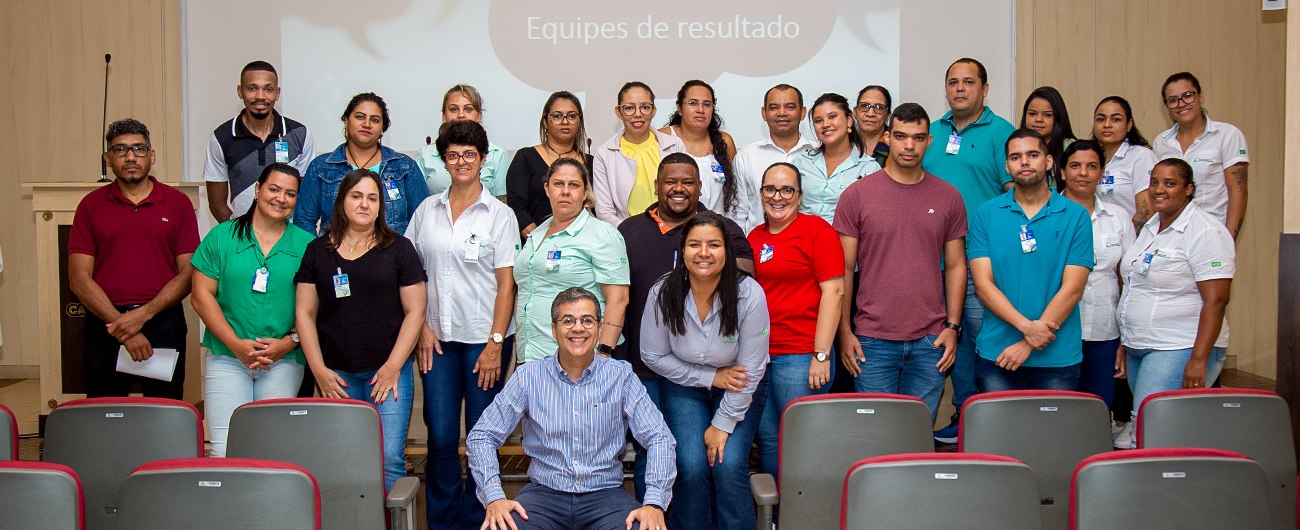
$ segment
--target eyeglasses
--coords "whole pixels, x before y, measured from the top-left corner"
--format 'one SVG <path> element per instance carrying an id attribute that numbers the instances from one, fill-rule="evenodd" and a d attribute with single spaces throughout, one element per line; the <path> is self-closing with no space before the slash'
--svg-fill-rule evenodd
<path id="1" fill-rule="evenodd" d="M 141 158 L 147 156 L 151 150 L 150 146 L 146 145 L 132 145 L 130 146 L 118 144 L 110 147 L 109 152 L 111 155 L 117 158 L 121 158 L 125 157 L 128 151 Z"/>
<path id="2" fill-rule="evenodd" d="M 591 316 L 585 316 L 578 318 L 566 315 L 557 321 L 564 329 L 570 329 L 580 323 L 582 328 L 589 329 L 593 328 L 597 324 L 597 319 Z"/>
<path id="3" fill-rule="evenodd" d="M 446 163 L 456 163 L 461 160 L 463 160 L 468 163 L 474 162 L 478 157 L 478 152 L 475 150 L 470 150 L 463 153 L 457 153 L 453 151 L 449 151 L 444 154 L 443 159 Z"/>
<path id="4" fill-rule="evenodd" d="M 887 105 L 878 103 L 874 104 L 870 103 L 859 103 L 857 107 L 858 111 L 867 112 L 874 111 L 878 113 L 886 113 L 890 110 Z"/>
<path id="5" fill-rule="evenodd" d="M 1195 91 L 1188 91 L 1179 96 L 1171 96 L 1164 99 L 1164 103 L 1167 108 L 1174 108 L 1178 105 L 1180 101 L 1185 104 L 1190 104 L 1194 101 L 1198 93 Z"/>
<path id="6" fill-rule="evenodd" d="M 784 186 L 779 189 L 771 185 L 765 185 L 760 188 L 763 196 L 770 199 L 776 197 L 779 193 L 780 199 L 791 199 L 800 191 L 795 188 L 788 186 Z"/>
<path id="7" fill-rule="evenodd" d="M 552 123 L 561 123 L 565 121 L 574 122 L 578 121 L 581 117 L 577 112 L 571 112 L 566 114 L 562 114 L 558 112 L 553 112 L 547 115 L 547 116 Z"/>
<path id="8" fill-rule="evenodd" d="M 630 103 L 620 105 L 619 108 L 624 115 L 631 116 L 636 114 L 639 109 L 641 114 L 649 114 L 655 109 L 654 105 L 650 103 L 643 103 L 639 105 Z"/>
<path id="9" fill-rule="evenodd" d="M 702 100 L 690 99 L 685 102 L 687 106 L 692 107 L 701 107 L 707 110 L 713 108 L 713 102 L 709 100 Z"/>

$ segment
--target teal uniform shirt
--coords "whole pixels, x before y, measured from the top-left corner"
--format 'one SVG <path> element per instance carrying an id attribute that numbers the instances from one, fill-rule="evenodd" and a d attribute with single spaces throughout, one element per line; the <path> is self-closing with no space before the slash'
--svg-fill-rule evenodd
<path id="1" fill-rule="evenodd" d="M 493 196 L 500 197 L 506 195 L 506 173 L 509 163 L 505 151 L 499 146 L 489 142 L 488 152 L 484 156 L 479 175 L 482 184 Z M 428 145 L 421 149 L 415 160 L 423 174 L 430 196 L 438 195 L 450 187 L 451 183 L 451 177 L 438 153 L 435 145 Z"/>
<path id="2" fill-rule="evenodd" d="M 824 153 L 811 147 L 788 156 L 789 162 L 800 170 L 803 194 L 799 210 L 802 213 L 820 216 L 829 223 L 833 223 L 835 210 L 841 193 L 851 184 L 863 177 L 879 171 L 881 167 L 871 155 L 860 153 L 856 147 L 850 149 L 850 155 L 828 174 Z"/>
<path id="3" fill-rule="evenodd" d="M 955 131 L 951 110 L 930 125 L 931 144 L 924 154 L 922 165 L 924 170 L 954 185 L 961 195 L 967 209 L 968 222 L 973 222 L 976 210 L 983 204 L 1004 193 L 1004 185 L 1013 180 L 1006 170 L 1006 141 L 1016 129 L 1011 123 L 996 115 L 986 105 L 981 116 L 960 131 Z M 960 138 L 960 145 L 955 154 L 950 154 L 949 141 L 954 134 Z"/>

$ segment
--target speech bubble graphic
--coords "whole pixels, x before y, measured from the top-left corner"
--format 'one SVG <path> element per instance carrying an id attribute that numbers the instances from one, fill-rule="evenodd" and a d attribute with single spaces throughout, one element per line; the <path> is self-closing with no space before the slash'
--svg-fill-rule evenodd
<path id="1" fill-rule="evenodd" d="M 358 49 L 378 59 L 384 57 L 366 33 L 375 24 L 396 19 L 410 8 L 412 0 L 391 0 L 361 4 L 347 0 L 280 0 L 281 12 L 287 15 L 297 17 L 314 26 L 339 29 L 345 32 Z M 450 6 L 444 6 L 444 11 L 459 5 L 459 1 L 449 0 Z"/>

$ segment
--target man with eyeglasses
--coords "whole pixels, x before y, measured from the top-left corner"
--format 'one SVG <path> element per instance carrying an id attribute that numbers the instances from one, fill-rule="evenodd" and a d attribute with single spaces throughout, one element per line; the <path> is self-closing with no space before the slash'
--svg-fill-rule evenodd
<path id="1" fill-rule="evenodd" d="M 912 395 L 925 401 L 934 419 L 944 386 L 945 372 L 953 365 L 962 329 L 961 322 L 967 283 L 965 244 L 967 228 L 966 204 L 955 186 L 922 169 L 932 139 L 930 117 L 919 104 L 904 103 L 893 112 L 888 135 L 891 165 L 848 186 L 841 196 L 833 221 L 844 251 L 846 276 L 859 274 L 860 285 L 855 301 L 851 291 L 845 293 L 840 320 L 840 356 L 854 380 L 855 391 Z M 856 304 L 857 312 L 850 328 L 851 304 Z"/>
<path id="2" fill-rule="evenodd" d="M 978 60 L 963 57 L 954 62 L 945 74 L 946 100 L 951 110 L 930 126 L 931 141 L 921 166 L 925 171 L 954 185 L 960 193 L 965 205 L 968 222 L 979 206 L 1010 189 L 1012 180 L 1005 170 L 1005 143 L 1016 128 L 984 104 L 989 88 L 986 69 Z M 976 294 L 973 281 L 968 279 L 961 324 L 963 331 L 951 372 L 953 387 L 952 403 L 957 408 L 949 425 L 935 432 L 936 441 L 952 444 L 957 442 L 960 412 L 964 402 L 978 392 L 974 376 L 975 356 L 975 340 L 981 331 L 984 308 Z"/>
<path id="3" fill-rule="evenodd" d="M 815 144 L 800 134 L 800 125 L 806 113 L 801 92 L 797 88 L 787 84 L 778 84 L 767 91 L 761 111 L 762 118 L 768 125 L 769 137 L 739 149 L 732 162 L 733 170 L 739 179 L 737 183 L 741 192 L 740 200 L 749 202 L 746 218 L 736 220 L 746 233 L 764 222 L 762 198 L 758 191 L 761 186 L 764 171 L 774 163 L 786 161 L 789 154 L 801 152 L 805 147 L 810 147 Z"/>
<path id="4" fill-rule="evenodd" d="M 595 355 L 601 319 L 599 303 L 593 294 L 577 286 L 562 291 L 551 304 L 552 331 L 558 342 L 558 353 L 520 366 L 465 439 L 469 467 L 478 486 L 477 495 L 488 513 L 482 527 L 493 530 L 547 528 L 586 528 L 596 530 L 662 530 L 676 475 L 675 441 L 662 416 L 627 362 Z M 512 501 L 506 498 L 501 484 L 497 451 L 520 421 L 524 421 L 522 446 L 532 461 L 528 471 L 530 481 Z M 623 489 L 622 455 L 625 433 L 628 429 L 650 452 L 645 476 L 646 490 L 640 502 Z"/>
<path id="5" fill-rule="evenodd" d="M 147 127 L 133 118 L 112 122 L 105 135 L 109 147 L 103 156 L 116 178 L 108 184 L 84 196 L 76 211 L 68 242 L 68 272 L 70 289 L 88 309 L 85 316 L 83 361 L 87 397 L 127 397 L 135 377 L 115 370 L 121 349 L 136 363 L 153 357 L 155 348 L 176 349 L 178 356 L 170 381 L 138 378 L 145 397 L 183 399 L 187 325 L 180 301 L 190 293 L 193 268 L 189 260 L 199 245 L 196 216 L 189 198 L 182 192 L 157 181 L 149 172 L 155 160 Z"/>
<path id="6" fill-rule="evenodd" d="M 619 224 L 618 229 L 623 236 L 628 249 L 636 249 L 628 253 L 630 277 L 629 299 L 623 332 L 625 344 L 614 351 L 617 358 L 625 356 L 655 405 L 659 405 L 659 382 L 663 379 L 642 361 L 640 353 L 640 327 L 651 289 L 656 282 L 673 268 L 682 236 L 681 227 L 688 220 L 707 208 L 699 204 L 700 190 L 699 166 L 688 153 L 673 153 L 665 156 L 660 163 L 655 181 L 657 202 Z M 728 226 L 728 232 L 737 256 L 753 256 L 752 250 L 741 227 L 734 221 L 725 218 Z M 634 472 L 634 488 L 639 499 L 644 494 L 646 455 L 644 448 L 637 446 Z M 755 268 L 752 259 L 737 258 L 737 266 L 752 274 Z"/>
<path id="7" fill-rule="evenodd" d="M 270 64 L 261 60 L 248 63 L 241 71 L 237 94 L 245 107 L 237 116 L 217 127 L 209 139 L 203 176 L 206 183 L 209 210 L 219 224 L 247 212 L 253 201 L 254 185 L 265 167 L 275 162 L 287 163 L 305 174 L 308 165 L 316 153 L 313 138 L 305 125 L 282 116 L 274 108 L 281 92 L 276 69 Z"/>

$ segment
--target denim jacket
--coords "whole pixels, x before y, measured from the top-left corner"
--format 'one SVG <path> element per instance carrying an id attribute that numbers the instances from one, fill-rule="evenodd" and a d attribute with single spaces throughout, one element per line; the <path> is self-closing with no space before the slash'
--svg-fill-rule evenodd
<path id="1" fill-rule="evenodd" d="M 327 230 L 340 183 L 352 169 L 345 152 L 346 142 L 330 153 L 321 155 L 312 160 L 303 176 L 293 220 L 294 224 L 313 234 L 319 235 Z M 428 195 L 422 172 L 412 158 L 381 145 L 381 162 L 380 175 L 386 184 L 390 180 L 399 192 L 399 197 L 393 200 L 387 190 L 380 190 L 385 203 L 385 219 L 389 227 L 398 233 L 403 234 L 414 211 Z M 321 231 L 315 230 L 319 219 Z"/>

